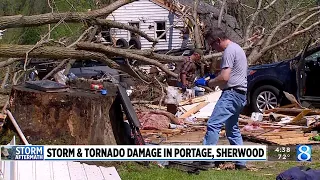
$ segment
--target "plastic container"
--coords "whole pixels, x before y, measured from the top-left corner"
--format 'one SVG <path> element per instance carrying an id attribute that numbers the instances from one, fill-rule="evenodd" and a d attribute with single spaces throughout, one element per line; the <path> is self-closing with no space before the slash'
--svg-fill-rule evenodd
<path id="1" fill-rule="evenodd" d="M 107 93 L 107 90 L 103 90 L 105 89 L 101 90 L 101 94 L 104 95 L 108 94 Z"/>
<path id="2" fill-rule="evenodd" d="M 99 84 L 91 84 L 91 86 L 90 86 L 92 90 L 102 90 L 103 89 L 103 85 Z"/>
<path id="3" fill-rule="evenodd" d="M 200 87 L 196 87 L 198 86 L 194 87 L 195 95 L 196 96 L 203 96 L 205 91 L 205 89 Z"/>

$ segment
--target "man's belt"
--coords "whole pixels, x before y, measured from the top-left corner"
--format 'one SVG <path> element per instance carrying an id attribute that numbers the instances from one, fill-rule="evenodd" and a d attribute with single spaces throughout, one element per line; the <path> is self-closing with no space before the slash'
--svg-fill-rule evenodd
<path id="1" fill-rule="evenodd" d="M 227 88 L 223 90 L 232 90 L 240 94 L 245 95 L 246 95 L 246 91 L 240 90 L 233 87 L 229 87 L 231 88 Z"/>

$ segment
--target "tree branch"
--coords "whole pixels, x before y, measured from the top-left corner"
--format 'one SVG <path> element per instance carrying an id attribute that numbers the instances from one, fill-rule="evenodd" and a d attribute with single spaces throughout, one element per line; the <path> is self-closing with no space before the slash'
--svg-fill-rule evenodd
<path id="1" fill-rule="evenodd" d="M 194 0 L 193 14 L 194 26 L 194 30 L 195 46 L 197 48 L 201 48 L 202 46 L 200 35 L 200 29 L 197 23 L 198 10 L 199 0 Z"/>
<path id="2" fill-rule="evenodd" d="M 220 11 L 218 19 L 218 28 L 221 28 L 221 24 L 224 12 L 224 9 L 226 5 L 226 0 L 223 0 L 223 1 Z"/>
<path id="3" fill-rule="evenodd" d="M 43 46 L 35 49 L 29 53 L 29 57 L 37 58 L 42 57 L 40 58 L 63 59 L 69 59 L 67 58 L 86 60 L 94 59 L 101 60 L 105 62 L 112 68 L 119 68 L 119 65 L 113 61 L 103 54 L 99 53 L 81 50 L 76 50 L 72 48 L 59 47 L 47 46 Z M 32 49 L 33 45 L 18 45 L 0 44 L 0 57 L 8 57 L 21 58 L 25 56 L 25 52 L 27 52 L 31 47 Z"/>
<path id="4" fill-rule="evenodd" d="M 265 10 L 266 10 L 275 4 L 277 0 L 273 0 L 271 3 L 267 3 L 269 4 L 262 9 Z"/>
<path id="5" fill-rule="evenodd" d="M 50 24 L 59 22 L 60 20 L 61 19 L 65 17 L 65 22 L 80 22 L 84 20 L 91 20 L 91 19 L 99 17 L 108 15 L 114 11 L 115 10 L 124 5 L 132 2 L 136 0 L 118 0 L 108 6 L 104 8 L 92 11 L 86 12 L 76 12 L 54 13 L 49 13 L 36 15 L 26 16 L 20 15 L 8 16 L 4 16 L 0 17 L 0 29 L 23 27 L 37 26 L 46 24 Z"/>
<path id="6" fill-rule="evenodd" d="M 133 32 L 140 35 L 140 36 L 145 38 L 146 39 L 151 42 L 157 42 L 158 40 L 159 39 L 154 40 L 156 39 L 152 38 L 146 34 L 146 33 L 139 30 L 138 28 L 128 25 L 118 22 L 110 20 L 104 19 L 96 19 L 91 22 L 98 25 L 104 25 L 110 27 L 116 28 L 123 29 Z"/>
<path id="7" fill-rule="evenodd" d="M 85 49 L 91 51 L 101 52 L 105 54 L 116 55 L 121 56 L 125 58 L 139 60 L 151 65 L 154 65 L 158 67 L 164 72 L 168 75 L 175 77 L 178 77 L 178 75 L 168 69 L 161 63 L 153 59 L 148 58 L 143 56 L 131 53 L 123 49 L 115 48 L 109 46 L 105 46 L 101 44 L 92 43 L 88 43 L 82 42 L 83 43 L 78 43 L 77 46 L 80 49 Z"/>
<path id="8" fill-rule="evenodd" d="M 303 25 L 305 23 L 311 18 L 320 13 L 320 11 L 318 11 L 310 15 L 301 22 L 298 26 L 294 32 L 297 32 Z"/>
<path id="9" fill-rule="evenodd" d="M 255 21 L 260 12 L 261 12 L 262 0 L 259 0 L 258 5 L 255 12 L 253 13 L 250 21 L 246 29 L 244 39 L 244 43 L 246 47 L 248 44 L 247 40 L 248 40 L 251 33 L 252 28 Z"/>
<path id="10" fill-rule="evenodd" d="M 289 19 L 281 23 L 273 29 L 273 30 L 268 37 L 264 45 L 264 47 L 268 47 L 271 44 L 272 40 L 276 34 L 281 28 L 297 19 L 298 18 L 310 12 L 312 12 L 320 9 L 320 6 L 316 7 L 310 8 L 300 13 L 295 15 Z M 263 47 L 262 49 L 264 49 Z"/>
<path id="11" fill-rule="evenodd" d="M 311 30 L 315 27 L 319 25 L 320 23 L 320 21 L 319 21 L 315 23 L 314 23 L 308 27 L 299 31 L 297 31 L 275 43 L 266 47 L 261 50 L 261 53 L 265 53 L 266 52 L 270 49 L 280 45 L 284 43 L 290 39 L 291 39 L 299 35 Z"/>
<path id="12" fill-rule="evenodd" d="M 8 59 L 4 61 L 0 61 L 0 68 L 10 65 L 14 63 L 19 60 L 21 60 L 21 58 L 8 58 Z"/>

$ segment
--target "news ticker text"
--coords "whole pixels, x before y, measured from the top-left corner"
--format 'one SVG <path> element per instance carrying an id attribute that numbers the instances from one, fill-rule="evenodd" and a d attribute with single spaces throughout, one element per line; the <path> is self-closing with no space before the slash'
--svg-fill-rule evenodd
<path id="1" fill-rule="evenodd" d="M 38 145 L 34 145 L 30 146 L 1 146 L 1 160 L 54 160 L 77 161 L 311 161 L 312 153 L 312 147 L 309 145 L 285 146 L 248 145 L 237 146 L 231 145 L 220 145 L 215 146 L 193 145 L 188 146 L 178 145 L 168 145 L 151 146 L 131 145 L 133 146 L 121 145 L 112 146 L 106 145 L 46 145 L 42 146 Z"/>

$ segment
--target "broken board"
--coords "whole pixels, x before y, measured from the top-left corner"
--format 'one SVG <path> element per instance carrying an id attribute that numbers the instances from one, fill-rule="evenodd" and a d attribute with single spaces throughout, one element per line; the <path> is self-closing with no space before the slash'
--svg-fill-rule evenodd
<path id="1" fill-rule="evenodd" d="M 257 133 L 241 132 L 242 136 L 246 139 L 250 140 L 250 141 L 267 143 L 268 144 L 287 145 L 307 144 L 320 144 L 320 141 L 312 141 L 308 139 L 314 135 L 310 133 L 304 133 L 300 131 L 281 131 L 279 132 L 268 132 L 264 134 L 260 135 L 258 135 L 262 133 Z"/>

